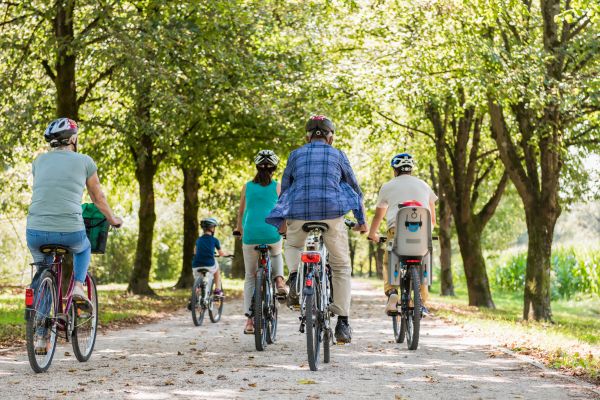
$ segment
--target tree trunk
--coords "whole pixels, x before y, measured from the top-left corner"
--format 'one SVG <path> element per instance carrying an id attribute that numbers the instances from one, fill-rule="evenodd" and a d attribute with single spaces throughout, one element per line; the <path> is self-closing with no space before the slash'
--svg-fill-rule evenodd
<path id="1" fill-rule="evenodd" d="M 152 257 L 154 225 L 156 220 L 155 207 L 155 197 L 153 185 L 153 181 L 156 169 L 151 156 L 153 147 L 152 138 L 147 134 L 143 134 L 141 142 L 142 151 L 133 155 L 136 159 L 136 166 L 135 175 L 139 185 L 140 201 L 140 205 L 138 213 L 139 221 L 139 229 L 134 266 L 129 283 L 128 290 L 134 294 L 149 295 L 156 295 L 149 285 L 149 278 L 151 267 Z"/>
<path id="2" fill-rule="evenodd" d="M 232 262 L 232 278 L 245 278 L 245 267 L 243 255 L 242 244 L 242 240 L 235 239 L 235 243 L 234 252 L 234 256 Z"/>
<path id="3" fill-rule="evenodd" d="M 350 255 L 351 269 L 351 276 L 354 276 L 355 256 L 356 252 L 356 241 L 352 241 L 352 236 L 349 232 L 348 237 L 348 242 Z"/>
<path id="4" fill-rule="evenodd" d="M 543 320 L 548 321 L 552 321 L 551 304 L 551 252 L 554 227 L 556 219 L 548 212 L 540 208 L 526 212 L 526 217 L 528 233 L 528 249 L 524 296 L 524 300 L 523 319 L 527 320 L 530 316 L 530 312 L 533 312 L 533 318 L 537 321 Z"/>
<path id="5" fill-rule="evenodd" d="M 374 252 L 374 244 L 370 241 L 369 240 L 368 254 L 369 262 L 368 277 L 371 278 L 372 276 L 372 263 Z"/>
<path id="6" fill-rule="evenodd" d="M 183 231 L 183 250 L 182 267 L 179 279 L 175 287 L 178 288 L 191 288 L 193 284 L 193 276 L 191 268 L 195 242 L 199 234 L 198 214 L 199 204 L 198 189 L 199 191 L 199 172 L 197 168 L 192 167 L 188 167 L 184 164 L 181 169 L 184 177 L 182 189 L 184 194 Z"/>
<path id="7" fill-rule="evenodd" d="M 457 223 L 456 226 L 460 250 L 463 261 L 465 274 L 468 288 L 469 305 L 474 306 L 491 308 L 495 308 L 492 298 L 484 259 L 482 254 L 481 241 L 482 228 L 478 227 L 473 221 L 466 223 Z"/>
<path id="8" fill-rule="evenodd" d="M 440 194 L 439 211 L 439 234 L 440 254 L 441 276 L 441 296 L 455 296 L 453 283 L 451 259 L 451 229 L 452 217 L 450 208 L 446 197 Z"/>
<path id="9" fill-rule="evenodd" d="M 376 274 L 377 278 L 383 279 L 383 260 L 384 254 L 386 250 L 384 245 L 379 244 L 376 248 L 375 256 L 376 266 Z"/>

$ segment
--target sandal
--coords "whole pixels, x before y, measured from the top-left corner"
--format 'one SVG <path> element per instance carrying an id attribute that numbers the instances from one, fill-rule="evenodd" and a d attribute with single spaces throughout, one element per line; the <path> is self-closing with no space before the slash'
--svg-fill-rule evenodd
<path id="1" fill-rule="evenodd" d="M 255 332 L 253 322 L 251 319 L 248 319 L 246 325 L 244 329 L 244 334 L 254 334 Z"/>

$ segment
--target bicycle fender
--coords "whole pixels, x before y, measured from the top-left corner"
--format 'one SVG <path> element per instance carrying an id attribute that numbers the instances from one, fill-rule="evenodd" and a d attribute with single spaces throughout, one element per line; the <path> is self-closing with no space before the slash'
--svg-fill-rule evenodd
<path id="1" fill-rule="evenodd" d="M 313 295 L 314 293 L 314 288 L 312 287 L 306 287 L 306 285 L 303 289 L 303 295 Z"/>

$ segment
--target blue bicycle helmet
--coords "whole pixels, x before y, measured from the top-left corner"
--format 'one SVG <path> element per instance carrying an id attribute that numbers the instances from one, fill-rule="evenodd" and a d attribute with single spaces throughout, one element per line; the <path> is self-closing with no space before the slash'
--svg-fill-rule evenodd
<path id="1" fill-rule="evenodd" d="M 396 169 L 400 169 L 400 171 L 405 172 L 411 172 L 415 164 L 412 156 L 408 153 L 400 153 L 392 158 L 391 163 L 392 168 Z"/>

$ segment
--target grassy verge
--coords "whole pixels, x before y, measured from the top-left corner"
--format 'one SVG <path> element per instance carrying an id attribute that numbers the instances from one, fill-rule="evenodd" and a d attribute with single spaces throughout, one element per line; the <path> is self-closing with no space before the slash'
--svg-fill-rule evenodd
<path id="1" fill-rule="evenodd" d="M 126 294 L 126 284 L 100 285 L 98 289 L 100 314 L 99 317 L 101 329 L 114 329 L 154 321 L 184 307 L 189 299 L 189 290 L 173 290 L 174 282 L 160 282 L 151 284 L 157 293 L 159 297 L 148 297 Z M 25 340 L 24 299 L 24 289 L 19 287 L 5 287 L 0 289 L 0 348 L 13 347 L 23 345 Z M 240 297 L 243 289 L 243 280 L 225 280 L 223 284 L 228 298 Z"/>
<path id="2" fill-rule="evenodd" d="M 496 292 L 492 293 L 497 308 L 493 310 L 468 306 L 468 300 L 466 290 L 459 288 L 456 292 L 456 297 L 442 297 L 434 293 L 431 294 L 430 305 L 436 315 L 451 322 L 462 325 L 466 328 L 497 338 L 498 344 L 519 353 L 531 356 L 541 361 L 549 367 L 562 370 L 567 373 L 581 377 L 600 385 L 600 297 L 587 297 L 569 300 L 561 300 L 552 302 L 553 317 L 554 323 L 546 323 L 522 320 L 523 294 Z"/>

